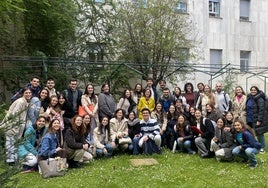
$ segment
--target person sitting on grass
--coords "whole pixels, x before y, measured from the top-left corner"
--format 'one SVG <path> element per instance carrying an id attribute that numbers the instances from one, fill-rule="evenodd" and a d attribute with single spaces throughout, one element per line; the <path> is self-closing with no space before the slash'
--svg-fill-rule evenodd
<path id="1" fill-rule="evenodd" d="M 66 158 L 66 154 L 62 147 L 60 146 L 59 141 L 58 134 L 57 134 L 60 129 L 60 120 L 56 119 L 53 119 L 50 123 L 48 127 L 48 132 L 44 135 L 38 148 L 38 160 L 45 160 L 49 158 L 54 158 L 58 156 L 64 158 Z"/>
<path id="2" fill-rule="evenodd" d="M 110 135 L 109 121 L 108 117 L 103 117 L 99 125 L 95 128 L 93 133 L 94 145 L 96 149 L 96 153 L 97 157 L 101 157 L 103 156 L 108 157 L 112 156 L 113 152 L 113 149 L 110 143 L 110 139 L 109 135 Z"/>
<path id="3" fill-rule="evenodd" d="M 110 121 L 110 135 L 112 143 L 111 144 L 113 148 L 114 149 L 118 149 L 121 151 L 126 151 L 128 148 L 128 146 L 131 142 L 131 140 L 128 135 L 128 129 L 127 120 L 125 117 L 125 111 L 122 109 L 120 108 L 115 111 L 114 119 L 113 117 Z M 125 138 L 129 138 L 129 142 L 121 142 L 120 140 Z"/>
<path id="4" fill-rule="evenodd" d="M 192 146 L 193 138 L 194 138 L 193 133 L 191 129 L 191 127 L 186 120 L 186 118 L 184 115 L 180 114 L 178 118 L 178 120 L 175 126 L 174 125 L 175 135 L 175 140 L 172 152 L 175 153 L 176 148 L 176 144 L 178 146 L 179 152 L 183 152 L 185 150 L 190 154 L 195 154 L 191 147 Z"/>
<path id="5" fill-rule="evenodd" d="M 232 155 L 232 149 L 236 146 L 234 140 L 233 134 L 231 133 L 233 132 L 228 129 L 225 129 L 226 125 L 226 119 L 222 117 L 221 117 L 216 121 L 217 125 L 215 129 L 215 135 L 212 139 L 211 142 L 210 151 L 214 151 L 217 161 L 224 160 L 232 160 L 233 156 Z"/>
<path id="6" fill-rule="evenodd" d="M 151 142 L 151 146 L 154 148 L 149 148 L 154 150 L 156 151 L 150 151 L 149 155 L 151 152 L 161 153 L 160 151 L 161 141 L 160 128 L 156 120 L 151 118 L 150 117 L 150 110 L 147 108 L 145 108 L 141 111 L 143 118 L 140 122 L 141 130 L 141 138 L 139 141 L 139 146 L 144 149 L 143 150 L 144 153 L 147 154 L 146 148 L 144 144 Z"/>
<path id="7" fill-rule="evenodd" d="M 130 111 L 129 114 L 128 121 L 127 119 L 128 129 L 129 135 L 132 140 L 132 142 L 129 146 L 129 149 L 131 152 L 132 150 L 134 155 L 138 155 L 139 153 L 139 145 L 138 145 L 140 137 L 140 120 L 136 117 L 136 113 L 134 111 Z"/>
<path id="8" fill-rule="evenodd" d="M 257 163 L 256 154 L 258 154 L 261 148 L 261 144 L 255 139 L 253 130 L 248 126 L 246 125 L 245 124 L 242 119 L 235 119 L 234 122 L 235 137 L 238 145 L 232 150 L 232 154 L 236 156 L 242 157 L 245 160 L 243 161 L 248 161 L 248 159 L 250 163 L 249 166 L 252 170 L 253 169 L 256 167 L 257 167 Z"/>
<path id="9" fill-rule="evenodd" d="M 67 151 L 67 157 L 69 164 L 71 168 L 79 168 L 83 167 L 83 162 L 89 161 L 93 159 L 93 156 L 88 152 L 89 144 L 86 142 L 85 137 L 85 128 L 83 124 L 83 120 L 81 116 L 77 115 L 73 117 L 72 126 L 72 127 L 67 130 L 65 136 L 65 148 Z"/>
<path id="10" fill-rule="evenodd" d="M 198 109 L 197 108 L 195 112 L 196 122 L 196 128 L 195 133 L 197 137 L 195 139 L 195 144 L 198 149 L 198 153 L 200 154 L 202 158 L 207 158 L 211 156 L 209 151 L 211 140 L 214 136 L 214 127 L 212 123 L 208 118 L 204 118 L 202 115 L 201 111 Z"/>

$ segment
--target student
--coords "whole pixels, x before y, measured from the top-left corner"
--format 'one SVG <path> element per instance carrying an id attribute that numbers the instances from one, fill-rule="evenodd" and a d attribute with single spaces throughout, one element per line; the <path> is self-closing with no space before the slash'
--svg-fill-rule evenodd
<path id="1" fill-rule="evenodd" d="M 95 96 L 95 90 L 93 86 L 94 85 L 88 84 L 85 89 L 84 93 L 81 98 L 81 103 L 87 113 L 90 117 L 91 124 L 94 130 L 96 128 L 98 123 L 99 123 L 98 108 L 98 98 L 96 94 Z"/>
<path id="2" fill-rule="evenodd" d="M 175 106 L 172 104 L 171 106 L 170 104 L 169 110 L 167 114 L 167 128 L 165 134 L 165 139 L 166 137 L 165 143 L 168 149 L 172 150 L 175 139 L 174 135 L 175 137 L 174 124 L 175 126 L 178 120 L 178 115 L 179 115 L 177 111 L 176 110 Z"/>
<path id="3" fill-rule="evenodd" d="M 122 109 L 126 112 L 125 113 L 126 117 L 128 117 L 128 113 L 133 110 L 134 106 L 136 106 L 133 100 L 132 101 L 130 90 L 126 89 L 126 91 L 125 89 L 117 105 L 117 109 L 121 108 Z"/>
<path id="4" fill-rule="evenodd" d="M 53 95 L 57 95 L 57 93 L 55 87 L 55 82 L 53 78 L 48 78 L 46 81 L 45 86 L 47 87 L 45 87 L 49 92 L 49 97 L 51 97 Z"/>
<path id="5" fill-rule="evenodd" d="M 60 145 L 58 137 L 58 134 L 57 134 L 60 128 L 60 121 L 57 119 L 53 119 L 50 123 L 48 127 L 48 131 L 44 136 L 42 139 L 38 149 L 38 159 L 41 160 L 45 160 L 49 158 L 54 158 L 58 156 L 63 157 L 67 157 L 65 156 L 64 155 L 64 151 L 62 147 Z"/>
<path id="6" fill-rule="evenodd" d="M 42 89 L 39 94 L 38 97 L 33 97 L 30 102 L 29 106 L 30 106 L 28 113 L 28 116 L 32 124 L 34 124 L 39 116 L 39 114 L 42 107 L 42 110 L 46 110 L 49 104 L 50 99 L 49 98 L 49 91 L 46 89 Z"/>
<path id="7" fill-rule="evenodd" d="M 41 92 L 42 87 L 40 85 L 40 79 L 37 77 L 32 77 L 32 78 L 28 84 L 25 84 L 27 85 L 23 88 L 28 88 L 31 92 L 32 93 L 32 97 L 38 97 L 40 90 Z M 22 96 L 23 94 L 24 89 L 20 89 L 13 97 L 12 95 L 11 102 L 13 102 Z"/>
<path id="8" fill-rule="evenodd" d="M 167 115 L 163 108 L 162 109 L 162 105 L 161 103 L 157 103 L 155 108 L 152 112 L 151 114 L 151 118 L 156 119 L 158 124 L 160 128 L 160 132 L 162 143 L 161 141 L 161 145 L 162 147 L 165 141 L 167 125 Z"/>
<path id="9" fill-rule="evenodd" d="M 235 90 L 235 94 L 232 101 L 232 108 L 231 110 L 233 114 L 234 119 L 238 118 L 242 118 L 245 123 L 246 121 L 246 105 L 247 97 L 242 87 L 240 86 L 236 86 Z"/>
<path id="10" fill-rule="evenodd" d="M 200 110 L 198 109 L 197 108 L 195 112 L 196 122 L 196 127 L 198 131 L 199 129 L 198 133 L 197 131 L 195 132 L 197 137 L 195 139 L 195 144 L 198 150 L 198 152 L 202 158 L 206 158 L 210 157 L 210 153 L 209 152 L 211 140 L 214 136 L 215 133 L 213 124 L 212 123 L 208 118 L 203 119 L 205 118 L 202 115 Z"/>
<path id="11" fill-rule="evenodd" d="M 139 113 L 139 119 L 142 119 L 142 112 L 141 112 L 143 108 L 147 108 L 151 111 L 153 111 L 155 107 L 155 100 L 151 97 L 152 95 L 151 90 L 147 88 L 147 89 L 144 90 L 144 94 L 143 95 L 140 99 L 138 104 L 138 108 L 137 106 Z"/>
<path id="12" fill-rule="evenodd" d="M 217 125 L 215 129 L 215 134 L 211 141 L 211 143 L 210 150 L 215 152 L 215 154 L 217 161 L 226 160 L 232 160 L 232 151 L 235 146 L 234 137 L 231 130 L 225 129 L 226 125 L 226 119 L 222 117 L 221 117 L 216 121 Z"/>
<path id="13" fill-rule="evenodd" d="M 195 154 L 191 147 L 192 147 L 193 140 L 194 136 L 190 126 L 186 120 L 186 118 L 184 115 L 180 114 L 178 117 L 178 120 L 175 126 L 174 125 L 175 135 L 175 140 L 173 148 L 173 152 L 175 152 L 176 146 L 177 145 L 179 153 L 185 151 L 189 153 L 190 154 Z"/>
<path id="14" fill-rule="evenodd" d="M 232 150 L 232 154 L 236 156 L 242 157 L 245 161 L 248 161 L 248 159 L 250 163 L 249 166 L 252 170 L 253 169 L 258 166 L 257 165 L 256 154 L 258 154 L 261 148 L 262 147 L 260 143 L 256 141 L 253 131 L 249 128 L 251 127 L 247 127 L 241 119 L 235 119 L 234 122 L 235 137 L 238 145 Z"/>
<path id="15" fill-rule="evenodd" d="M 133 112 L 134 110 L 137 115 L 139 114 L 139 113 L 137 109 L 137 104 L 138 104 L 140 99 L 143 95 L 143 89 L 141 84 L 139 83 L 137 83 L 134 88 L 132 92 L 131 93 L 132 100 L 133 100 L 136 105 L 135 106 L 133 109 Z"/>
<path id="16" fill-rule="evenodd" d="M 135 112 L 133 111 L 131 111 L 127 120 L 128 128 L 128 132 L 129 136 L 132 140 L 132 142 L 129 146 L 129 149 L 134 152 L 133 153 L 134 155 L 138 155 L 139 153 L 139 147 L 138 143 L 141 135 L 140 134 L 140 121 L 136 116 Z"/>
<path id="17" fill-rule="evenodd" d="M 94 141 L 94 145 L 96 149 L 96 153 L 97 157 L 101 157 L 103 156 L 108 157 L 112 156 L 113 152 L 113 149 L 110 143 L 110 141 L 111 141 L 109 136 L 110 134 L 109 121 L 108 117 L 103 117 L 100 121 L 100 122 L 99 126 L 94 129 L 93 135 Z"/>
<path id="18" fill-rule="evenodd" d="M 103 84 L 101 88 L 101 94 L 100 92 L 98 100 L 99 118 L 102 119 L 104 117 L 108 117 L 110 119 L 112 118 L 116 109 L 116 105 L 114 97 L 110 93 L 110 85 L 106 83 L 107 84 Z"/>
<path id="19" fill-rule="evenodd" d="M 139 141 L 139 146 L 144 149 L 147 147 L 143 147 L 146 141 L 147 142 L 151 141 L 156 145 L 158 152 L 159 153 L 160 153 L 161 139 L 160 132 L 160 128 L 155 119 L 150 118 L 150 110 L 147 108 L 145 108 L 141 110 L 143 118 L 140 122 L 141 130 L 141 138 Z M 146 153 L 145 149 L 143 152 L 145 152 Z"/>
<path id="20" fill-rule="evenodd" d="M 129 144 L 131 144 L 131 140 L 129 143 L 120 143 L 120 139 L 122 139 L 126 137 L 129 137 L 128 133 L 128 129 L 127 120 L 125 117 L 125 113 L 123 109 L 117 109 L 115 112 L 114 119 L 113 117 L 110 121 L 110 138 L 112 142 L 111 143 L 113 149 L 118 149 L 122 151 L 126 151 L 126 148 L 127 150 Z"/>
<path id="21" fill-rule="evenodd" d="M 71 104 L 73 109 L 76 115 L 78 112 L 78 107 L 81 106 L 81 99 L 82 93 L 77 87 L 78 83 L 76 79 L 70 79 L 69 83 L 69 87 L 62 92 L 62 93 L 66 98 L 70 104 Z"/>
<path id="22" fill-rule="evenodd" d="M 93 156 L 88 152 L 89 144 L 86 142 L 85 137 L 85 128 L 83 124 L 83 120 L 81 116 L 77 115 L 73 117 L 72 126 L 72 127 L 67 130 L 65 134 L 65 148 L 67 152 L 67 157 L 70 167 L 74 168 L 78 168 L 83 167 L 83 162 L 89 161 L 93 159 Z"/>
<path id="23" fill-rule="evenodd" d="M 24 88 L 22 91 L 22 97 L 19 98 L 11 104 L 7 113 L 1 124 L 0 129 L 4 129 L 6 141 L 5 142 L 6 151 L 7 159 L 6 157 L 6 162 L 10 164 L 14 163 L 17 159 L 17 149 L 16 142 L 20 140 L 22 136 L 25 129 L 26 124 L 26 120 L 28 108 L 32 95 L 31 90 L 28 88 Z"/>
<path id="24" fill-rule="evenodd" d="M 224 116 L 226 113 L 226 112 L 230 111 L 232 107 L 231 104 L 231 100 L 229 96 L 223 89 L 223 87 L 221 83 L 217 83 L 215 87 L 216 91 L 215 93 L 215 97 L 217 101 L 217 108 Z"/>

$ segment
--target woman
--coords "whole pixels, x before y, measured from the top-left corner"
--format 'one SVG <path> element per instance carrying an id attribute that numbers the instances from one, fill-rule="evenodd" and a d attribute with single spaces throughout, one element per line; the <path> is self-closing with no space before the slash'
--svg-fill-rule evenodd
<path id="1" fill-rule="evenodd" d="M 185 116 L 181 114 L 178 116 L 178 120 L 175 126 L 174 125 L 175 135 L 175 140 L 173 148 L 173 152 L 175 152 L 176 146 L 176 144 L 179 149 L 179 152 L 183 152 L 185 150 L 190 154 L 195 154 L 191 147 L 192 146 L 193 138 L 193 133 L 191 129 L 191 127 L 186 120 Z"/>
<path id="2" fill-rule="evenodd" d="M 234 138 L 232 132 L 228 130 L 225 130 L 226 123 L 226 119 L 222 117 L 221 117 L 216 121 L 217 123 L 217 125 L 215 129 L 215 134 L 211 141 L 211 143 L 210 150 L 215 152 L 215 154 L 217 161 L 226 160 L 232 160 L 232 151 L 235 146 Z"/>
<path id="3" fill-rule="evenodd" d="M 63 149 L 60 145 L 58 137 L 58 134 L 57 134 L 60 129 L 60 122 L 58 119 L 54 119 L 49 123 L 48 130 L 48 131 L 42 139 L 40 144 L 38 148 L 38 159 L 41 160 L 45 160 L 49 158 L 54 158 L 58 156 L 63 157 L 67 157 L 63 155 L 65 154 L 65 153 Z"/>
<path id="4" fill-rule="evenodd" d="M 43 136 L 47 133 L 48 127 L 48 125 L 46 128 L 46 118 L 42 116 L 39 116 L 38 119 L 37 119 L 35 124 L 33 124 L 33 128 L 35 129 L 36 140 L 35 147 L 38 147 L 41 142 Z"/>
<path id="5" fill-rule="evenodd" d="M 103 84 L 101 88 L 101 93 L 99 94 L 98 103 L 99 119 L 102 119 L 104 117 L 108 117 L 110 119 L 112 118 L 116 109 L 116 104 L 114 98 L 110 93 L 110 88 L 109 84 Z"/>
<path id="6" fill-rule="evenodd" d="M 167 127 L 167 115 L 162 106 L 162 103 L 157 102 L 156 107 L 155 108 L 153 112 L 152 110 L 151 117 L 154 119 L 156 119 L 158 124 L 160 128 L 160 133 L 162 142 L 161 145 L 163 146 L 164 143 L 163 142 L 165 139 L 165 134 Z"/>
<path id="7" fill-rule="evenodd" d="M 93 157 L 88 151 L 89 145 L 86 141 L 84 136 L 85 134 L 85 128 L 83 124 L 83 120 L 81 116 L 77 115 L 73 117 L 72 126 L 72 127 L 67 130 L 65 136 L 65 148 L 67 152 L 67 158 L 69 162 L 70 167 L 77 168 L 79 168 L 83 166 L 83 162 L 89 161 L 93 159 Z"/>
<path id="8" fill-rule="evenodd" d="M 198 109 L 196 109 L 195 114 L 196 122 L 195 131 L 193 128 L 195 127 L 192 127 L 193 131 L 196 135 L 195 142 L 195 144 L 198 150 L 198 152 L 202 158 L 206 158 L 210 157 L 209 149 L 210 147 L 211 140 L 214 136 L 215 133 L 213 124 L 212 123 L 208 118 L 204 118 L 202 115 L 201 111 Z"/>
<path id="9" fill-rule="evenodd" d="M 229 128 L 228 129 L 230 130 L 233 126 L 233 120 L 234 120 L 232 112 L 228 111 L 228 113 L 227 111 L 225 115 L 226 121 L 225 129 Z M 242 117 L 241 119 L 243 119 Z"/>
<path id="10" fill-rule="evenodd" d="M 254 86 L 253 85 L 250 89 L 250 93 L 247 98 L 246 105 L 246 116 L 247 124 L 252 128 L 253 128 L 256 134 L 258 140 L 261 144 L 260 154 L 265 152 L 265 140 L 264 133 L 268 131 L 267 119 L 266 100 L 265 94 L 261 91 L 260 91 L 258 87 Z"/>
<path id="11" fill-rule="evenodd" d="M 140 99 L 138 105 L 139 117 L 140 121 L 142 118 L 142 112 L 141 114 L 142 109 L 147 108 L 152 112 L 154 110 L 155 106 L 155 101 L 151 96 L 151 90 L 147 88 L 147 89 L 144 90 L 144 94 L 143 95 Z"/>
<path id="12" fill-rule="evenodd" d="M 133 111 L 132 110 L 129 114 L 128 121 L 127 119 L 128 131 L 129 137 L 131 138 L 132 142 L 129 146 L 129 149 L 132 150 L 134 155 L 138 155 L 139 153 L 139 145 L 138 145 L 140 137 L 141 137 L 140 132 L 140 121 L 136 116 L 135 112 Z"/>
<path id="13" fill-rule="evenodd" d="M 183 103 L 182 99 L 177 99 L 175 102 L 176 111 L 180 114 L 182 114 L 187 117 L 189 113 L 188 114 L 189 110 L 188 106 L 184 106 Z"/>
<path id="14" fill-rule="evenodd" d="M 96 129 L 98 122 L 99 124 L 98 109 L 98 98 L 96 94 L 95 96 L 95 93 L 93 85 L 89 84 L 88 84 L 85 89 L 84 93 L 81 98 L 81 103 L 87 113 L 91 118 L 91 124 L 94 130 L 95 127 Z"/>
<path id="15" fill-rule="evenodd" d="M 46 117 L 48 120 L 49 123 L 52 119 L 59 119 L 60 121 L 61 126 L 61 130 L 65 129 L 64 128 L 64 126 L 63 115 L 62 117 L 63 111 L 61 109 L 59 104 L 58 103 L 58 97 L 56 95 L 52 95 L 50 98 L 49 106 L 48 107 L 46 111 L 42 111 L 43 109 L 40 110 L 40 115 Z"/>
<path id="16" fill-rule="evenodd" d="M 176 99 L 181 99 L 182 100 L 182 104 L 186 107 L 187 105 L 186 98 L 182 95 L 180 87 L 174 87 L 173 95 L 176 102 L 178 100 Z"/>
<path id="17" fill-rule="evenodd" d="M 31 122 L 33 125 L 36 121 L 39 115 L 41 107 L 44 110 L 46 110 L 49 104 L 49 93 L 48 89 L 42 89 L 38 95 L 38 97 L 33 97 L 30 102 L 30 107 L 28 112 L 28 116 L 31 121 Z"/>
<path id="18" fill-rule="evenodd" d="M 258 154 L 260 149 L 262 148 L 261 144 L 255 140 L 254 134 L 252 130 L 244 124 L 244 122 L 240 119 L 235 119 L 234 122 L 235 136 L 238 146 L 237 146 L 232 150 L 232 154 L 236 156 L 242 157 L 245 161 L 248 161 L 249 159 L 250 164 L 250 168 L 254 169 L 257 165 L 256 154 Z"/>
<path id="19" fill-rule="evenodd" d="M 175 126 L 178 120 L 178 112 L 177 112 L 175 107 L 172 103 L 169 108 L 169 110 L 167 114 L 167 129 L 165 135 L 166 140 L 165 141 L 168 149 L 172 150 L 175 139 L 174 137 L 175 135 L 174 128 L 174 124 Z"/>
<path id="20" fill-rule="evenodd" d="M 234 119 L 238 118 L 242 118 L 245 123 L 246 121 L 246 104 L 247 98 L 243 89 L 241 86 L 237 86 L 235 89 L 235 96 L 233 97 L 232 104 L 232 110 L 231 108 L 233 115 Z"/>
<path id="21" fill-rule="evenodd" d="M 196 106 L 194 107 L 199 108 L 199 107 L 201 103 L 202 109 L 202 115 L 205 116 L 206 116 L 206 104 L 210 103 L 211 104 L 216 108 L 217 108 L 217 101 L 214 93 L 212 93 L 211 87 L 209 85 L 205 85 L 204 89 L 204 93 L 200 93 L 200 97 L 199 95 L 198 100 L 196 103 Z"/>
<path id="22" fill-rule="evenodd" d="M 73 109 L 71 104 L 68 101 L 65 95 L 61 94 L 58 97 L 58 103 L 60 108 L 63 115 L 61 116 L 63 117 L 65 130 L 64 131 L 71 127 L 72 121 L 72 119 L 75 115 L 75 113 Z"/>
<path id="23" fill-rule="evenodd" d="M 113 150 L 112 145 L 111 147 L 110 141 L 111 141 L 109 137 L 110 134 L 109 121 L 108 117 L 103 117 L 103 119 L 101 119 L 99 126 L 95 128 L 93 133 L 94 141 L 94 145 L 96 149 L 96 153 L 97 157 L 99 157 L 103 156 L 108 157 L 112 156 Z"/>
<path id="24" fill-rule="evenodd" d="M 195 108 L 194 107 L 190 107 L 189 112 L 187 119 L 189 123 L 191 126 L 196 124 L 195 112 Z"/>
<path id="25" fill-rule="evenodd" d="M 127 90 L 124 90 L 123 94 L 119 100 L 118 104 L 117 105 L 117 109 L 121 108 L 121 110 L 122 108 L 125 112 L 126 117 L 128 117 L 128 113 L 133 110 L 134 106 L 136 106 L 135 102 L 132 100 L 130 90 L 126 89 Z"/>
<path id="26" fill-rule="evenodd" d="M 5 144 L 7 159 L 6 157 L 6 162 L 10 164 L 14 163 L 17 159 L 17 148 L 15 144 L 17 142 L 20 140 L 26 127 L 27 116 L 27 112 L 29 108 L 29 104 L 32 96 L 31 90 L 28 88 L 24 88 L 22 91 L 22 97 L 21 97 L 12 103 L 6 115 L 1 124 L 0 129 L 3 129 L 5 133 L 5 137 L 6 139 Z"/>
<path id="27" fill-rule="evenodd" d="M 192 83 L 189 82 L 185 84 L 184 87 L 184 96 L 186 100 L 186 102 L 190 107 L 194 107 L 196 103 L 195 98 L 194 88 Z"/>
<path id="28" fill-rule="evenodd" d="M 138 104 L 140 99 L 143 95 L 143 89 L 141 84 L 137 83 L 134 88 L 134 89 L 131 93 L 132 100 L 133 100 L 136 105 L 133 109 L 133 110 L 136 114 L 140 114 L 139 113 L 137 109 L 137 104 Z"/>
<path id="29" fill-rule="evenodd" d="M 112 142 L 111 143 L 113 149 L 117 149 L 117 148 L 123 151 L 125 151 L 128 147 L 128 146 L 131 142 L 131 140 L 128 135 L 128 130 L 127 119 L 125 118 L 125 114 L 123 109 L 117 109 L 115 112 L 114 119 L 113 117 L 110 121 L 110 138 Z M 120 139 L 124 139 L 122 138 L 129 138 L 129 142 L 123 142 L 121 143 Z"/>
<path id="30" fill-rule="evenodd" d="M 214 126 L 214 129 L 217 125 L 217 123 L 216 123 L 219 118 L 224 116 L 221 114 L 223 113 L 219 113 L 221 112 L 213 106 L 214 105 L 209 103 L 207 104 L 206 105 L 206 118 L 209 118 L 212 122 Z"/>
<path id="31" fill-rule="evenodd" d="M 88 151 L 94 156 L 95 156 L 94 143 L 94 139 L 93 135 L 94 129 L 97 127 L 93 127 L 91 123 L 91 119 L 90 115 L 87 114 L 83 116 L 83 124 L 85 128 L 85 136 L 84 134 L 86 142 L 89 144 L 89 148 Z"/>

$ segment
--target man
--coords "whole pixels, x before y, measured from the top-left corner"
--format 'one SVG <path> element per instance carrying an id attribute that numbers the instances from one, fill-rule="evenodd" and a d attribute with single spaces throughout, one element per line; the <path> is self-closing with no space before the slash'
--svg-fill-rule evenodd
<path id="1" fill-rule="evenodd" d="M 163 91 L 163 95 L 160 97 L 158 103 L 159 101 L 162 105 L 162 106 L 166 113 L 167 112 L 169 111 L 169 108 L 171 104 L 175 104 L 175 100 L 173 95 L 170 94 L 170 90 L 168 88 L 164 88 Z"/>
<path id="2" fill-rule="evenodd" d="M 53 95 L 57 95 L 55 87 L 55 82 L 53 78 L 48 78 L 46 81 L 45 85 L 47 86 L 45 88 L 49 90 L 49 97 L 51 97 Z"/>
<path id="3" fill-rule="evenodd" d="M 28 84 L 26 84 L 25 88 L 29 88 L 32 94 L 32 97 L 38 97 L 40 90 L 41 92 L 42 87 L 40 85 L 40 79 L 37 77 L 32 77 L 32 78 Z M 16 94 L 12 96 L 11 101 L 12 103 L 16 100 L 22 96 L 22 89 L 20 89 Z"/>
<path id="4" fill-rule="evenodd" d="M 73 109 L 76 114 L 78 114 L 78 108 L 80 104 L 81 106 L 81 100 L 82 92 L 78 89 L 77 88 L 77 84 L 78 84 L 76 79 L 71 79 L 69 82 L 69 87 L 61 93 L 67 98 L 67 99 L 70 104 L 71 104 Z"/>
<path id="5" fill-rule="evenodd" d="M 199 96 L 202 95 L 203 95 L 204 91 L 204 84 L 201 82 L 197 84 L 198 91 L 195 93 L 195 101 L 198 101 Z M 200 103 L 198 107 L 198 109 L 202 110 L 202 104 Z"/>
<path id="6" fill-rule="evenodd" d="M 220 112 L 225 115 L 225 113 L 231 110 L 231 101 L 229 95 L 222 90 L 222 85 L 221 83 L 217 83 L 215 87 L 216 87 L 215 98 L 216 96 L 217 103 L 217 107 Z"/>
<path id="7" fill-rule="evenodd" d="M 165 80 L 161 80 L 159 83 L 159 88 L 157 90 L 157 95 L 159 101 L 159 98 L 163 95 L 163 91 L 166 87 L 166 81 Z"/>
<path id="8" fill-rule="evenodd" d="M 156 89 L 153 84 L 154 83 L 152 78 L 147 78 L 147 84 L 145 88 L 147 88 L 151 90 L 151 98 L 153 98 L 156 102 L 157 100 L 157 94 Z"/>
<path id="9" fill-rule="evenodd" d="M 143 119 L 140 121 L 141 133 L 141 138 L 139 141 L 139 147 L 143 147 L 143 144 L 151 139 L 156 145 L 157 146 L 159 151 L 160 151 L 161 141 L 160 128 L 156 120 L 150 118 L 150 111 L 148 108 L 144 108 L 143 110 L 142 108 L 142 115 Z"/>

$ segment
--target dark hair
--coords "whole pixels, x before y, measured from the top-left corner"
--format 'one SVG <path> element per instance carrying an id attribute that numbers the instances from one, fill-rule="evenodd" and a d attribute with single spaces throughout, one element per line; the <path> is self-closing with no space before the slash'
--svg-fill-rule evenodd
<path id="1" fill-rule="evenodd" d="M 50 94 L 49 90 L 46 88 L 44 88 L 40 90 L 38 94 L 38 98 L 40 99 L 41 97 L 41 93 L 43 90 L 47 91 L 47 96 L 45 100 L 43 101 L 49 102 L 50 100 L 49 94 Z"/>
<path id="2" fill-rule="evenodd" d="M 186 94 L 187 92 L 187 86 L 191 86 L 191 90 L 193 93 L 194 88 L 192 83 L 189 82 L 184 85 L 184 90 Z"/>
<path id="3" fill-rule="evenodd" d="M 126 113 L 124 109 L 120 108 L 119 108 L 115 111 L 114 116 L 117 120 L 117 116 L 116 116 L 119 111 L 122 111 L 122 115 L 123 113 L 122 118 L 123 120 L 124 118 Z"/>
<path id="4" fill-rule="evenodd" d="M 60 124 L 60 120 L 55 118 L 54 120 L 53 118 L 49 124 L 48 128 L 48 132 L 53 132 L 52 124 L 56 121 L 58 121 Z"/>
<path id="5" fill-rule="evenodd" d="M 136 112 L 132 110 L 133 111 L 130 111 L 128 115 L 132 113 L 133 115 L 134 113 L 134 119 L 137 118 Z"/>
<path id="6" fill-rule="evenodd" d="M 143 93 L 144 98 L 145 96 L 145 92 L 148 90 L 150 93 L 149 97 L 151 97 L 152 93 L 150 89 L 148 88 L 146 88 Z"/>
<path id="7" fill-rule="evenodd" d="M 144 108 L 140 111 L 143 113 L 144 111 L 148 111 L 151 115 L 151 112 L 149 108 Z"/>
<path id="8" fill-rule="evenodd" d="M 121 98 L 125 98 L 128 99 L 132 96 L 129 96 L 129 98 L 126 98 L 126 92 L 129 91 L 130 93 L 130 89 L 125 89 L 122 94 L 121 97 Z"/>
<path id="9" fill-rule="evenodd" d="M 253 129 L 245 123 L 242 119 L 238 117 L 239 118 L 235 118 L 234 122 L 233 120 L 233 124 L 234 126 L 235 122 L 239 122 L 242 126 L 242 132 L 246 130 L 248 130 L 254 137 L 255 135 L 255 133 Z M 236 132 L 236 130 L 234 129 L 235 134 Z"/>
<path id="10" fill-rule="evenodd" d="M 73 82 L 77 82 L 77 79 L 73 78 L 72 77 L 69 81 L 69 83 Z"/>
<path id="11" fill-rule="evenodd" d="M 89 98 L 91 98 L 89 99 L 95 103 L 97 103 L 97 99 L 94 91 L 95 90 L 93 85 L 91 84 L 87 84 L 85 88 L 84 94 L 88 95 L 89 94 L 87 88 L 89 87 L 87 86 L 92 86 L 93 88 L 93 92 Z"/>
<path id="12" fill-rule="evenodd" d="M 32 77 L 30 81 L 33 81 L 33 79 L 38 79 L 40 82 L 40 78 L 36 76 L 35 76 L 33 77 Z"/>
<path id="13" fill-rule="evenodd" d="M 98 128 L 98 130 L 102 135 L 103 133 L 103 127 L 102 122 L 104 118 L 106 118 L 108 122 L 108 123 L 105 127 L 106 131 L 108 131 L 108 135 L 110 135 L 110 131 L 109 118 L 106 116 L 105 116 L 101 118 L 100 121 Z"/>
<path id="14" fill-rule="evenodd" d="M 183 114 L 179 114 L 177 120 L 176 125 L 176 129 L 179 130 L 183 130 L 186 125 L 187 125 L 187 121 L 185 120 L 187 120 L 185 116 Z M 179 124 L 178 120 L 180 116 L 184 118 L 184 120 L 183 124 Z"/>
<path id="15" fill-rule="evenodd" d="M 241 87 L 243 86 L 237 86 L 236 85 L 235 90 L 238 88 L 240 88 L 242 90 L 242 94 L 245 95 L 246 95 L 243 88 Z M 236 96 L 236 93 L 235 94 Z"/>
<path id="16" fill-rule="evenodd" d="M 148 81 L 150 81 L 148 80 L 154 81 L 152 77 L 149 77 L 145 80 Z"/>
<path id="17" fill-rule="evenodd" d="M 217 124 L 218 120 L 222 120 L 223 122 L 223 127 L 225 127 L 227 122 L 226 118 L 224 117 L 221 117 L 217 118 L 216 122 Z"/>
<path id="18" fill-rule="evenodd" d="M 257 90 L 257 93 L 261 92 L 260 91 L 258 87 L 257 86 L 253 86 L 250 88 L 250 92 L 253 88 Z"/>
<path id="19" fill-rule="evenodd" d="M 51 78 L 47 78 L 46 80 L 46 84 L 48 81 L 56 81 L 54 79 L 50 77 Z"/>
<path id="20" fill-rule="evenodd" d="M 175 89 L 178 89 L 180 92 L 180 96 L 182 93 L 181 88 L 179 87 L 174 87 L 173 95 L 175 95 Z"/>
<path id="21" fill-rule="evenodd" d="M 86 132 L 90 132 L 91 130 L 91 119 L 89 114 L 85 114 L 85 116 L 84 114 L 82 118 L 83 120 L 83 124 L 86 130 Z M 90 121 L 89 124 L 84 124 L 84 118 L 87 116 L 89 116 Z"/>
<path id="22" fill-rule="evenodd" d="M 103 92 L 103 88 L 107 85 L 109 88 L 109 93 L 110 91 L 110 85 L 108 83 L 104 83 L 101 87 L 101 91 Z"/>

